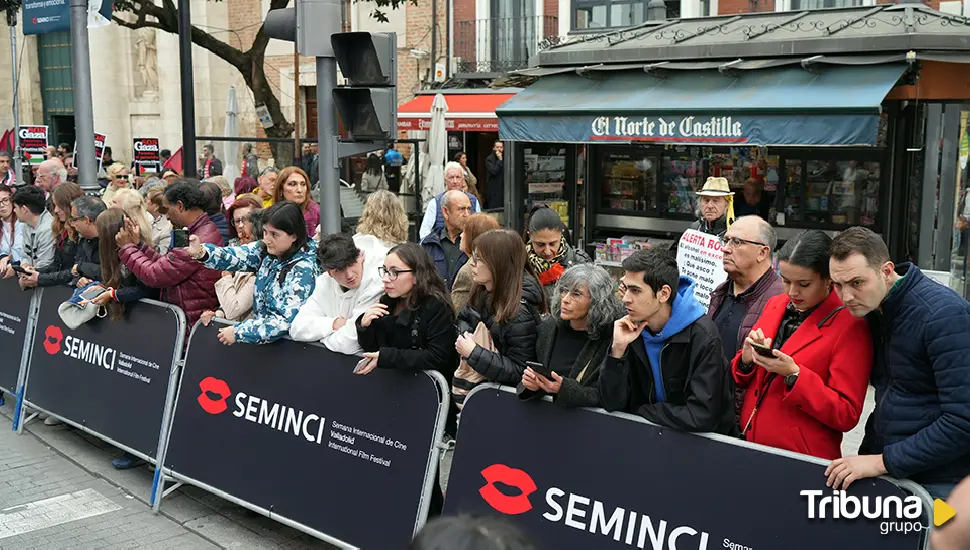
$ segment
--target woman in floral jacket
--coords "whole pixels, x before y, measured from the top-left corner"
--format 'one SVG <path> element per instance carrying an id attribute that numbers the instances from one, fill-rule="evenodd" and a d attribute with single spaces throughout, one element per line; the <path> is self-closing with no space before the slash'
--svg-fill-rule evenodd
<path id="1" fill-rule="evenodd" d="M 256 277 L 252 318 L 219 331 L 219 340 L 227 346 L 236 342 L 262 344 L 276 341 L 288 333 L 290 324 L 314 290 L 318 270 L 313 249 L 309 245 L 303 213 L 297 205 L 289 201 L 281 201 L 266 210 L 263 217 L 263 240 L 236 247 L 221 247 L 202 243 L 190 236 L 189 254 L 208 268 L 224 271 L 256 271 Z"/>

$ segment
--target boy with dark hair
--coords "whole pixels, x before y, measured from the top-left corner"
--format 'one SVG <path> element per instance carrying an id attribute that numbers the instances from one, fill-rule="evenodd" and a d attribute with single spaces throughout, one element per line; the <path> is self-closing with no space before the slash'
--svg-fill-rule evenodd
<path id="1" fill-rule="evenodd" d="M 854 226 L 838 235 L 830 246 L 830 273 L 837 293 L 853 316 L 867 319 L 873 336 L 875 356 L 871 377 L 877 405 L 867 422 L 865 435 L 857 456 L 845 457 L 832 462 L 826 471 L 832 489 L 844 489 L 856 480 L 885 475 L 921 483 L 933 498 L 946 499 L 956 484 L 970 473 L 970 310 L 970 304 L 955 292 L 925 276 L 917 266 L 907 263 L 894 266 L 884 241 L 870 230 Z"/>
<path id="2" fill-rule="evenodd" d="M 290 337 L 296 341 L 311 342 L 318 341 L 332 351 L 347 354 L 358 354 L 362 351 L 358 341 L 355 320 L 379 300 L 383 292 L 383 285 L 378 269 L 383 263 L 387 250 L 376 237 L 365 235 L 350 236 L 342 233 L 322 235 L 317 248 L 317 260 L 322 273 L 317 279 L 313 294 L 292 322 L 290 328 Z"/>
<path id="3" fill-rule="evenodd" d="M 638 251 L 623 261 L 624 274 L 621 280 L 622 301 L 628 314 L 615 322 L 612 347 L 603 367 L 599 384 L 601 400 L 605 410 L 633 413 L 659 425 L 694 432 L 714 432 L 730 435 L 738 433 L 734 410 L 734 385 L 729 366 L 723 357 L 721 341 L 716 327 L 694 295 L 694 281 L 680 276 L 675 257 L 671 252 L 655 248 Z"/>
<path id="4" fill-rule="evenodd" d="M 43 190 L 35 186 L 23 186 L 12 196 L 13 208 L 18 220 L 25 224 L 24 232 L 23 249 L 21 264 L 32 267 L 36 270 L 44 268 L 53 263 L 55 255 L 55 241 L 52 230 L 53 218 L 51 212 L 46 209 L 47 199 Z"/>

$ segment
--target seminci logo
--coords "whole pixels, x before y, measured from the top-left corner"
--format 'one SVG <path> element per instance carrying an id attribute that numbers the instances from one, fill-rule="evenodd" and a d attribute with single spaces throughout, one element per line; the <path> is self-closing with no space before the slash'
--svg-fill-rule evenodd
<path id="1" fill-rule="evenodd" d="M 202 380 L 199 385 L 201 392 L 197 400 L 203 410 L 208 413 L 215 415 L 220 414 L 228 409 L 228 405 L 226 401 L 231 396 L 231 391 L 228 385 L 225 381 L 210 376 Z M 213 398 L 209 396 L 210 393 L 218 396 L 218 398 Z"/>
<path id="2" fill-rule="evenodd" d="M 557 487 L 552 486 L 545 490 L 543 501 L 537 503 L 543 520 L 600 536 L 608 537 L 617 542 L 623 541 L 626 545 L 657 550 L 707 550 L 710 533 L 685 525 L 680 525 L 656 516 L 652 517 L 634 510 L 616 506 Z M 490 507 L 503 514 L 518 515 L 530 512 L 534 507 L 529 497 L 539 489 L 534 480 L 527 472 L 501 464 L 492 464 L 480 472 L 487 483 L 479 489 L 479 494 Z M 510 496 L 495 486 L 496 482 L 519 490 L 519 495 Z M 738 548 L 743 547 L 725 538 L 725 548 Z"/>
<path id="3" fill-rule="evenodd" d="M 494 464 L 480 471 L 487 483 L 478 490 L 483 499 L 494 509 L 504 514 L 515 515 L 527 512 L 533 508 L 528 496 L 537 491 L 537 485 L 528 473 L 522 470 L 509 467 L 503 464 Z M 516 496 L 510 496 L 505 494 L 494 485 L 497 482 L 516 488 L 522 492 Z"/>
<path id="4" fill-rule="evenodd" d="M 61 328 L 55 325 L 49 325 L 45 331 L 45 337 L 43 341 L 43 346 L 46 352 L 51 355 L 57 354 L 61 349 L 61 344 L 64 338 Z"/>

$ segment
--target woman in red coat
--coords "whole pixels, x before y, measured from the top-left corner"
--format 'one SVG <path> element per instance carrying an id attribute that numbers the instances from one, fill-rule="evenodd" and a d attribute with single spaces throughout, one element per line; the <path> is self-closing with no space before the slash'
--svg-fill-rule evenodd
<path id="1" fill-rule="evenodd" d="M 746 388 L 740 420 L 743 436 L 748 441 L 826 459 L 841 458 L 842 435 L 857 425 L 862 411 L 873 361 L 872 342 L 866 320 L 854 318 L 843 306 L 832 286 L 829 276 L 829 247 L 832 239 L 822 231 L 810 230 L 789 240 L 779 253 L 779 267 L 785 293 L 771 298 L 732 364 L 732 374 L 739 387 Z"/>

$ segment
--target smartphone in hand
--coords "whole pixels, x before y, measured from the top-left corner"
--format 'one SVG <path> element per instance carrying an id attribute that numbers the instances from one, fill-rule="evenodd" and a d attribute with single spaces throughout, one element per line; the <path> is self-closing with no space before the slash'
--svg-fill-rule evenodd
<path id="1" fill-rule="evenodd" d="M 764 357 L 775 358 L 772 352 L 772 348 L 767 347 L 762 345 L 751 343 L 752 346 L 756 353 Z"/>
<path id="2" fill-rule="evenodd" d="M 353 371 L 354 375 L 360 372 L 368 363 L 371 359 L 367 357 L 364 357 L 357 363 Z"/>
<path id="3" fill-rule="evenodd" d="M 189 233 L 187 229 L 173 229 L 171 239 L 171 248 L 185 248 L 189 246 Z"/>
<path id="4" fill-rule="evenodd" d="M 535 362 L 527 361 L 524 363 L 534 371 L 549 380 L 553 380 L 552 373 L 553 371 L 541 363 Z"/>

